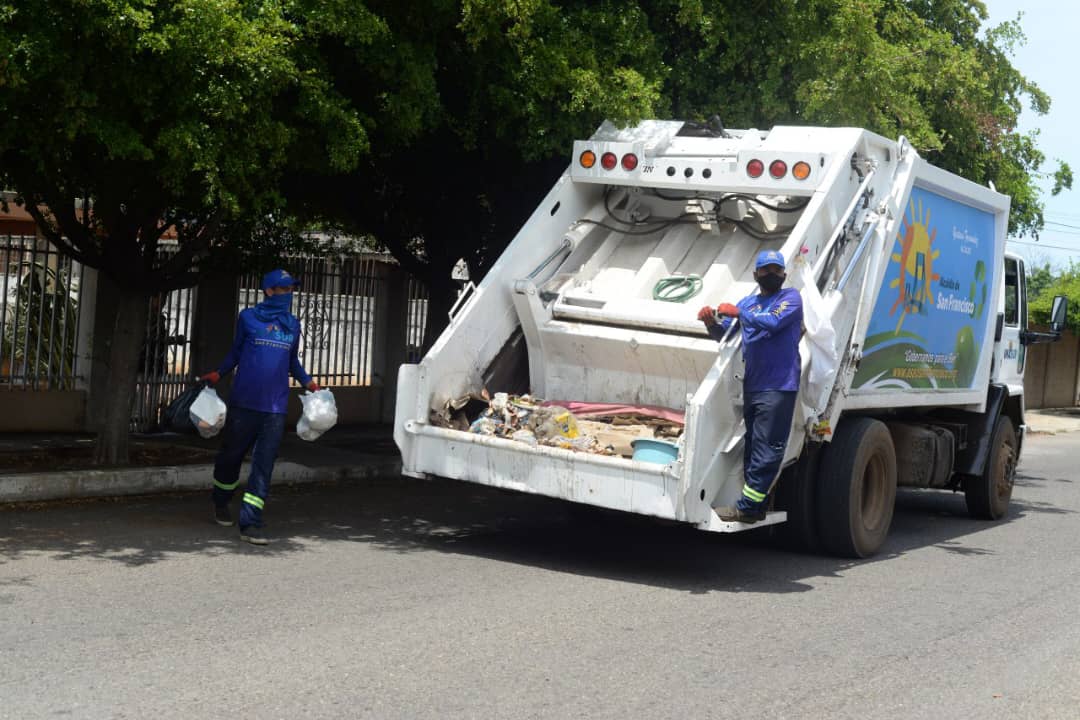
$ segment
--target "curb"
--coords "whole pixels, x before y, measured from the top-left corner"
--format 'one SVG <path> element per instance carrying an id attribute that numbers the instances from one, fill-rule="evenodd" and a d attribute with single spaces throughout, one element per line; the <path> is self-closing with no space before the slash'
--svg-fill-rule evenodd
<path id="1" fill-rule="evenodd" d="M 51 500 L 148 494 L 210 489 L 213 470 L 213 464 L 124 469 L 67 471 L 58 473 L 0 475 L 0 503 L 33 502 Z M 272 480 L 275 485 L 291 485 L 331 481 L 356 481 L 401 474 L 401 461 L 392 459 L 381 459 L 359 465 L 310 467 L 287 461 L 276 463 Z M 241 468 L 241 478 L 245 478 L 251 467 L 248 462 Z"/>

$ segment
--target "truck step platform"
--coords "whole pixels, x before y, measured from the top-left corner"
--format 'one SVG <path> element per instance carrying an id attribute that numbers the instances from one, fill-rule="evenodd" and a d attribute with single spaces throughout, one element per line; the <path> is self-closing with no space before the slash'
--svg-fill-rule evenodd
<path id="1" fill-rule="evenodd" d="M 699 529 L 707 530 L 711 532 L 730 533 L 740 532 L 778 524 L 785 522 L 787 518 L 787 511 L 775 511 L 766 513 L 766 518 L 755 523 L 730 522 L 721 520 L 718 515 L 714 512 L 707 526 L 699 526 Z"/>

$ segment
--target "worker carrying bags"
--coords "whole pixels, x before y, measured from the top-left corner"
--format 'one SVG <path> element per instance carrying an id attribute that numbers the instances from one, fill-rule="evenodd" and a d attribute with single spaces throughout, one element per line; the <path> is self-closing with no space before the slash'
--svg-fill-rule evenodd
<path id="1" fill-rule="evenodd" d="M 316 439 L 336 424 L 338 415 L 334 397 L 329 389 L 320 389 L 315 392 L 302 394 L 303 414 L 297 425 L 297 433 L 303 440 L 312 441 Z"/>

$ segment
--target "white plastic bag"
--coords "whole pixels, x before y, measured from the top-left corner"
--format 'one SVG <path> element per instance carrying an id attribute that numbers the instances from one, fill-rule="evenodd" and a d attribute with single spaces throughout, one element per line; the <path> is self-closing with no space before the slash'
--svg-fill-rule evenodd
<path id="1" fill-rule="evenodd" d="M 311 428 L 306 418 L 302 416 L 298 422 L 297 427 L 297 433 L 300 438 L 306 441 L 313 441 L 322 435 L 322 432 L 314 430 Z"/>
<path id="2" fill-rule="evenodd" d="M 209 438 L 217 435 L 223 427 L 226 419 L 227 407 L 213 388 L 205 387 L 200 393 L 189 409 L 189 415 L 192 423 L 202 437 Z"/>
<path id="3" fill-rule="evenodd" d="M 337 412 L 335 398 L 329 389 L 322 389 L 312 393 L 306 393 L 301 396 L 303 407 L 303 414 L 297 426 L 297 433 L 304 440 L 313 440 L 334 426 L 337 421 Z"/>
<path id="4" fill-rule="evenodd" d="M 836 345 L 836 335 L 829 318 L 829 310 L 814 281 L 809 265 L 801 255 L 793 263 L 795 267 L 795 284 L 800 287 L 803 304 L 803 323 L 806 330 L 806 339 L 810 353 L 809 373 L 804 394 L 804 414 L 809 418 L 818 416 L 825 409 L 840 360 Z"/>

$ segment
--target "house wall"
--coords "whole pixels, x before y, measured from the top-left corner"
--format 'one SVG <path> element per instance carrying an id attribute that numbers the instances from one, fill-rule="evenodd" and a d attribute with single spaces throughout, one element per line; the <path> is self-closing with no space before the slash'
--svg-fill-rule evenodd
<path id="1" fill-rule="evenodd" d="M 1027 355 L 1024 380 L 1026 408 L 1033 409 L 1059 407 L 1070 407 L 1080 404 L 1078 393 L 1078 385 L 1080 373 L 1080 337 L 1071 332 L 1066 332 L 1058 342 L 1033 345 L 1026 347 Z"/>
<path id="2" fill-rule="evenodd" d="M 0 392 L 0 401 L 2 405 L 0 412 L 0 432 L 79 432 L 84 429 L 86 400 L 86 392 L 79 390 L 7 390 Z"/>

